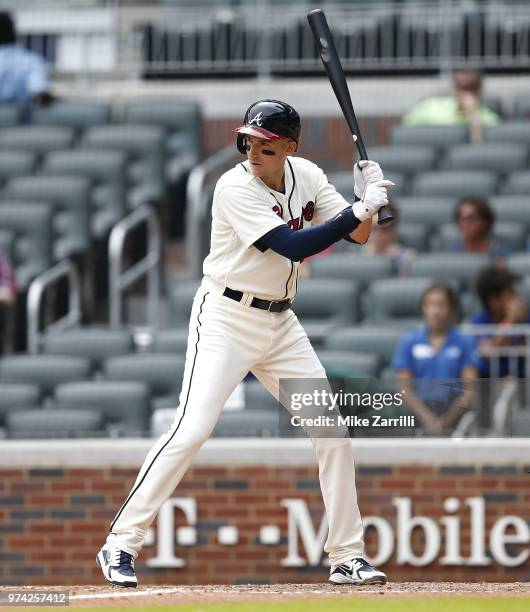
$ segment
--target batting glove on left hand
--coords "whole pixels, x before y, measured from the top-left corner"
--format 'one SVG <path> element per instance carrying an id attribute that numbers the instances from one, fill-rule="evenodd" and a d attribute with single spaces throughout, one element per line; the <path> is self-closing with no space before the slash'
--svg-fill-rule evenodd
<path id="1" fill-rule="evenodd" d="M 382 170 L 379 164 L 375 161 L 361 160 L 354 164 L 353 172 L 354 178 L 354 193 L 359 199 L 363 198 L 366 188 L 368 184 L 375 183 L 384 179 Z"/>

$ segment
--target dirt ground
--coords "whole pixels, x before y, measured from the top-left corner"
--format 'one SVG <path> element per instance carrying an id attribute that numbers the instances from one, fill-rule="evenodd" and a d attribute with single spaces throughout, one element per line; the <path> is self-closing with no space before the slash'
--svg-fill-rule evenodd
<path id="1" fill-rule="evenodd" d="M 426 583 L 410 582 L 394 583 L 390 582 L 383 586 L 372 586 L 356 587 L 352 585 L 308 584 L 242 585 L 152 586 L 143 586 L 136 589 L 125 589 L 111 586 L 23 587 L 24 592 L 37 591 L 52 591 L 67 590 L 70 594 L 70 607 L 101 607 L 105 606 L 126 607 L 140 607 L 151 605 L 217 603 L 272 600 L 336 598 L 347 597 L 357 594 L 365 596 L 383 597 L 387 595 L 397 596 L 430 595 L 434 596 L 449 595 L 457 596 L 462 595 L 492 597 L 501 596 L 513 596 L 530 597 L 530 583 Z M 21 591 L 21 587 L 1 587 L 0 592 Z"/>

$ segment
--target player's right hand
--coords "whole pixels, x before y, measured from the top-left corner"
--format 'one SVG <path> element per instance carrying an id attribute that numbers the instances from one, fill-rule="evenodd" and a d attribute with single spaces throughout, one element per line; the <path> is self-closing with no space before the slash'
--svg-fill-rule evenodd
<path id="1" fill-rule="evenodd" d="M 377 162 L 369 160 L 360 160 L 354 164 L 353 174 L 354 176 L 354 194 L 360 199 L 362 199 L 367 185 L 384 179 L 383 173 L 380 166 Z"/>
<path id="2" fill-rule="evenodd" d="M 353 213 L 361 222 L 371 217 L 378 212 L 380 208 L 388 204 L 388 199 L 387 188 L 396 185 L 391 181 L 383 179 L 367 185 L 365 190 L 363 199 L 353 204 L 352 207 Z"/>

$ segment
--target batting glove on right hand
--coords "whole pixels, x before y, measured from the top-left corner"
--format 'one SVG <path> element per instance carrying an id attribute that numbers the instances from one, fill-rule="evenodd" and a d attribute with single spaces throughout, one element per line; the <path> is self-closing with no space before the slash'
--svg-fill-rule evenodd
<path id="1" fill-rule="evenodd" d="M 387 188 L 395 185 L 394 183 L 388 180 L 380 180 L 376 182 L 368 184 L 366 187 L 363 199 L 357 202 L 352 205 L 353 215 L 362 222 L 371 217 L 378 212 L 380 208 L 388 204 L 388 199 Z"/>
<path id="2" fill-rule="evenodd" d="M 384 178 L 382 170 L 380 166 L 377 162 L 369 160 L 360 160 L 354 164 L 353 174 L 354 176 L 354 194 L 360 199 L 362 199 L 365 191 L 368 184 L 374 183 L 383 180 Z"/>

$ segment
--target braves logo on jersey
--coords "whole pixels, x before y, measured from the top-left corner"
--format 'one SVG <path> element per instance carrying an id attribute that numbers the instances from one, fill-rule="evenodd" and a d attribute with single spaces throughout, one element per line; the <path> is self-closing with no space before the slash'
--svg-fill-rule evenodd
<path id="1" fill-rule="evenodd" d="M 298 218 L 288 220 L 287 223 L 292 230 L 297 230 L 303 228 L 303 220 L 307 221 L 311 221 L 313 219 L 315 207 L 315 203 L 313 201 L 309 201 L 306 205 L 302 207 L 302 211 L 300 217 Z M 274 205 L 272 208 L 273 212 L 280 217 L 282 216 L 282 211 L 280 205 Z"/>

